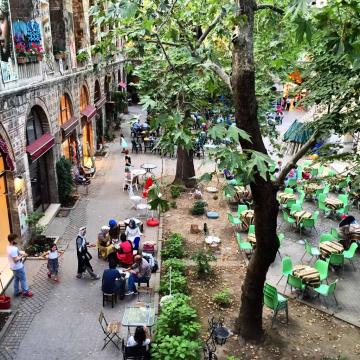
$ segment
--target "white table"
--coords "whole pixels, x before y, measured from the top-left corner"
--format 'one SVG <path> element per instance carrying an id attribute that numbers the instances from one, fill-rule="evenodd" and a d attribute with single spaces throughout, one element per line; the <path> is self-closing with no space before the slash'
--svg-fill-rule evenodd
<path id="1" fill-rule="evenodd" d="M 152 170 L 156 168 L 157 166 L 155 164 L 149 163 L 145 163 L 141 165 L 141 168 L 146 170 L 146 173 L 145 174 L 149 173 L 153 174 Z"/>
<path id="2" fill-rule="evenodd" d="M 146 174 L 146 170 L 144 169 L 134 169 L 130 171 L 132 172 L 131 173 L 133 177 L 136 177 L 141 176 Z"/>

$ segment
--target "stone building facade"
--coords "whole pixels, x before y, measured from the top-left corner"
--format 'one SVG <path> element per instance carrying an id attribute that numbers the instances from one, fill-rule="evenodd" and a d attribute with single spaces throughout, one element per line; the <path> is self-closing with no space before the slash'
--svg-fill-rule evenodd
<path id="1" fill-rule="evenodd" d="M 94 155 L 103 145 L 108 124 L 111 119 L 108 106 L 111 91 L 120 90 L 119 84 L 124 82 L 123 60 L 120 47 L 118 54 L 102 60 L 97 56 L 95 65 L 90 52 L 90 38 L 97 39 L 96 27 L 91 25 L 92 36 L 90 36 L 89 0 L 0 0 L 0 52 L 1 56 L 0 69 L 1 76 L 0 87 L 0 257 L 5 251 L 7 234 L 15 231 L 25 239 L 27 235 L 26 215 L 36 210 L 45 211 L 50 204 L 58 202 L 56 163 L 62 155 L 69 158 L 73 163 L 93 167 Z M 79 57 L 79 53 L 87 54 Z"/>

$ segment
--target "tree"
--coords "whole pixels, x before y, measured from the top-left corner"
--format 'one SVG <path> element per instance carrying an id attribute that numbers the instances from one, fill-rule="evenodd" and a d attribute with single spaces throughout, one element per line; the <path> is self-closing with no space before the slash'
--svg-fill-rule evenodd
<path id="1" fill-rule="evenodd" d="M 258 340 L 263 337 L 262 320 L 263 286 L 269 266 L 274 261 L 279 244 L 276 232 L 278 209 L 276 194 L 287 173 L 313 145 L 317 138 L 335 129 L 339 134 L 356 129 L 357 124 L 349 119 L 359 111 L 359 80 L 356 74 L 358 42 L 359 4 L 354 0 L 346 0 L 318 11 L 309 10 L 308 2 L 303 0 L 280 1 L 283 10 L 271 4 L 258 4 L 253 0 L 205 1 L 178 1 L 159 0 L 138 2 L 120 1 L 111 4 L 112 13 L 103 19 L 121 19 L 116 25 L 117 31 L 131 42 L 130 57 L 132 50 L 138 56 L 144 55 L 142 64 L 153 70 L 152 78 L 145 91 L 149 96 L 144 100 L 154 109 L 164 108 L 158 112 L 166 115 L 158 120 L 161 125 L 169 118 L 168 104 L 177 104 L 177 114 L 184 120 L 178 121 L 183 127 L 179 138 L 186 133 L 188 117 L 184 115 L 194 107 L 187 106 L 197 79 L 210 79 L 210 85 L 215 86 L 212 98 L 221 93 L 232 100 L 237 126 L 226 127 L 217 124 L 209 130 L 210 137 L 218 140 L 229 139 L 226 147 L 221 147 L 213 154 L 219 168 L 228 168 L 245 184 L 250 184 L 254 199 L 257 248 L 250 261 L 242 291 L 241 306 L 237 323 L 237 329 L 242 338 Z M 267 154 L 262 137 L 268 133 L 261 113 L 267 108 L 274 76 L 285 80 L 291 63 L 296 66 L 300 51 L 307 51 L 313 59 L 308 66 L 318 63 L 316 75 L 310 75 L 305 83 L 310 86 L 309 105 L 316 103 L 328 105 L 327 111 L 309 125 L 315 133 L 284 167 L 277 180 L 273 182 L 269 169 L 273 162 Z M 344 84 L 345 94 L 341 86 L 331 87 L 331 63 L 342 67 L 340 83 Z M 321 93 L 323 88 L 314 83 L 326 74 L 327 82 L 325 95 Z M 313 53 L 302 40 L 313 41 L 312 46 L 322 51 L 323 57 Z M 204 93 L 199 104 L 203 106 L 208 94 Z M 342 53 L 345 57 L 343 67 L 339 57 Z M 321 58 L 329 65 L 323 69 Z M 346 78 L 349 68 L 353 78 Z M 346 124 L 339 123 L 340 119 L 347 118 Z M 240 142 L 242 152 L 236 149 Z M 337 25 L 329 27 L 329 22 Z M 232 192 L 229 186 L 225 191 Z"/>

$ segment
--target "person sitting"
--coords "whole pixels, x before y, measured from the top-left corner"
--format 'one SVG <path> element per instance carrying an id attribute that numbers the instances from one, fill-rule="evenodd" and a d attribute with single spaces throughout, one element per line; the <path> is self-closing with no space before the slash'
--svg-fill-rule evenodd
<path id="1" fill-rule="evenodd" d="M 122 282 L 116 280 L 121 280 L 122 277 L 124 277 L 116 268 L 117 265 L 116 262 L 111 260 L 110 262 L 109 260 L 109 268 L 104 270 L 102 278 L 102 285 L 101 289 L 104 293 L 111 294 L 116 293 L 114 294 L 119 294 L 123 287 L 124 287 L 124 282 L 122 285 Z"/>
<path id="2" fill-rule="evenodd" d="M 126 228 L 125 233 L 126 239 L 130 241 L 133 245 L 134 250 L 138 250 L 139 246 L 139 244 L 142 234 L 134 219 L 129 220 L 129 224 Z"/>
<path id="3" fill-rule="evenodd" d="M 128 267 L 133 264 L 133 246 L 131 242 L 132 241 L 127 240 L 125 233 L 120 234 L 120 245 L 119 249 L 116 253 L 117 260 L 119 261 L 120 266 L 124 267 Z"/>
<path id="4" fill-rule="evenodd" d="M 149 332 L 146 326 L 137 326 L 135 332 L 134 336 L 131 336 L 128 338 L 126 346 L 130 347 L 137 346 L 146 346 L 146 350 L 148 351 L 151 340 L 149 333 Z"/>
<path id="5" fill-rule="evenodd" d="M 111 238 L 113 245 L 118 244 L 119 240 L 120 231 L 120 227 L 114 219 L 110 219 L 112 220 L 109 220 L 109 232 L 110 240 Z"/>
<path id="6" fill-rule="evenodd" d="M 309 180 L 311 177 L 311 173 L 308 171 L 303 171 L 302 174 L 302 179 L 305 180 Z"/>
<path id="7" fill-rule="evenodd" d="M 130 271 L 130 275 L 128 279 L 128 292 L 124 295 L 127 295 L 138 294 L 137 289 L 135 283 L 138 282 L 148 282 L 151 277 L 151 267 L 149 263 L 140 255 L 136 255 L 134 259 L 134 264 L 130 267 L 131 268 L 124 271 Z"/>
<path id="8" fill-rule="evenodd" d="M 103 258 L 103 259 L 107 259 L 108 255 L 112 252 L 114 251 L 114 249 L 110 238 L 109 233 L 110 228 L 107 226 L 103 226 L 101 229 L 100 233 L 98 235 L 98 248 L 99 256 Z"/>

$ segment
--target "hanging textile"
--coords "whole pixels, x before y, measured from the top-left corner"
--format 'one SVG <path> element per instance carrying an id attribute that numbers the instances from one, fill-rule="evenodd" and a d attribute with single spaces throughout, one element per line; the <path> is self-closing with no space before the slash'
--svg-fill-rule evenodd
<path id="1" fill-rule="evenodd" d="M 38 45 L 42 44 L 41 43 L 41 36 L 40 27 L 38 23 L 33 19 L 27 23 L 27 34 L 28 42 L 30 43 L 34 43 Z"/>

